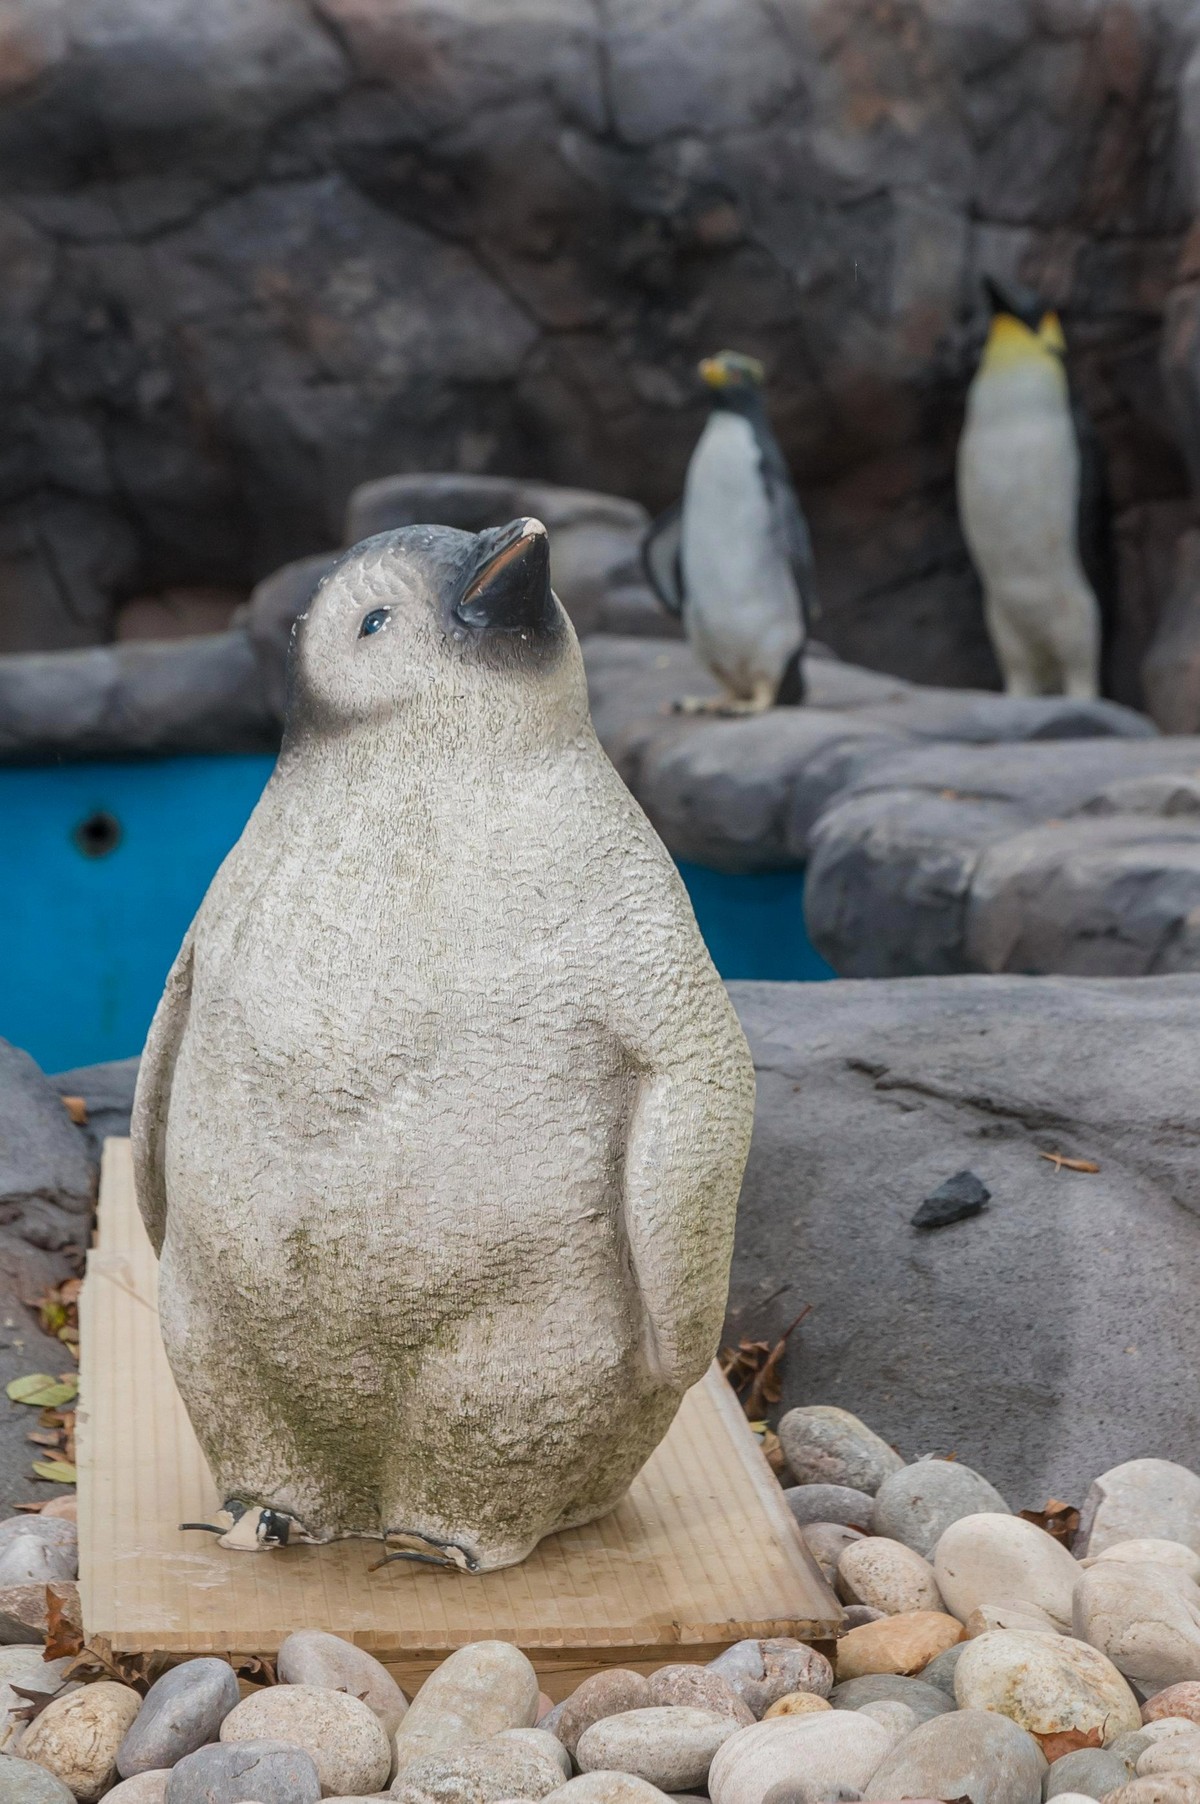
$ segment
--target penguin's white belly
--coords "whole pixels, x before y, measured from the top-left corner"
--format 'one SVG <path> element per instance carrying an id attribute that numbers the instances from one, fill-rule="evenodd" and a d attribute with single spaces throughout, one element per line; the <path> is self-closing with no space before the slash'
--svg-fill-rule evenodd
<path id="1" fill-rule="evenodd" d="M 1074 579 L 1077 562 L 1076 542 L 1079 470 L 1078 452 L 1069 417 L 1048 413 L 1023 418 L 974 421 L 964 434 L 960 456 L 960 501 L 964 529 L 973 555 L 986 581 L 1015 599 L 1035 597 Z"/>
<path id="2" fill-rule="evenodd" d="M 790 657 L 804 639 L 801 603 L 792 572 L 775 533 L 755 435 L 748 421 L 734 413 L 714 412 L 688 465 L 683 502 L 681 554 L 686 602 L 684 620 L 687 636 L 698 654 L 735 694 L 747 697 L 765 680 L 776 686 Z"/>

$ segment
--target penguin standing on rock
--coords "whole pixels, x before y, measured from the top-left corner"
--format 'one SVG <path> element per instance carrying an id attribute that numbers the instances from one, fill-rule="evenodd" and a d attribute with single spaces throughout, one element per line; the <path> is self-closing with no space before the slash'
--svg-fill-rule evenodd
<path id="1" fill-rule="evenodd" d="M 132 1128 L 139 1204 L 160 1263 L 160 1312 L 165 1349 L 225 1506 L 210 1525 L 246 1551 L 352 1535 L 380 1538 L 395 1556 L 480 1571 L 520 1561 L 543 1535 L 592 1520 L 618 1503 L 714 1355 L 725 1308 L 736 1206 L 753 1116 L 754 1068 L 670 857 L 605 755 L 591 726 L 580 646 L 550 583 L 546 528 L 525 518 L 480 535 L 427 525 L 385 532 L 355 547 L 326 575 L 293 634 L 284 750 L 261 800 L 202 903 L 167 982 L 140 1067 Z"/>
<path id="2" fill-rule="evenodd" d="M 1065 340 L 1056 312 L 1010 294 L 988 281 L 992 319 L 981 363 L 970 387 L 957 463 L 958 502 L 963 531 L 983 586 L 985 618 L 1008 694 L 1052 694 L 1092 699 L 1099 694 L 1100 610 L 1080 557 L 1081 449 L 1064 367 Z"/>
<path id="3" fill-rule="evenodd" d="M 768 422 L 763 399 L 763 367 L 756 359 L 725 350 L 699 364 L 699 374 L 711 393 L 712 412 L 689 463 L 682 501 L 654 522 L 643 545 L 643 561 L 649 580 L 666 609 L 682 618 L 689 646 L 724 686 L 720 697 L 678 701 L 677 712 L 753 715 L 775 705 L 799 705 L 804 699 L 803 653 L 815 590 L 811 541 L 782 452 Z"/>

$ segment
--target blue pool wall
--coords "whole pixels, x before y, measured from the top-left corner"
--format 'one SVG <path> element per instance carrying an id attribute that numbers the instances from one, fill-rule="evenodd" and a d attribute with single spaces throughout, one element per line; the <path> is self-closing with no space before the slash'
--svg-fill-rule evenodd
<path id="1" fill-rule="evenodd" d="M 0 768 L 0 1035 L 29 1052 L 48 1072 L 131 1055 L 140 1050 L 169 966 L 214 872 L 240 832 L 274 766 L 271 756 L 229 756 Z M 804 928 L 802 871 L 737 876 L 690 864 L 679 865 L 715 964 L 723 977 L 806 981 L 834 975 L 811 947 Z"/>

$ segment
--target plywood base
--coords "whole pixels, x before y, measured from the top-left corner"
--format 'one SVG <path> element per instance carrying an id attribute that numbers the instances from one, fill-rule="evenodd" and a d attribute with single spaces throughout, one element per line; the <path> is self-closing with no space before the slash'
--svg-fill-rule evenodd
<path id="1" fill-rule="evenodd" d="M 106 1636 L 117 1651 L 240 1655 L 272 1653 L 298 1627 L 322 1627 L 363 1646 L 390 1664 L 409 1690 L 453 1648 L 484 1637 L 510 1640 L 528 1651 L 552 1695 L 565 1695 L 586 1673 L 614 1663 L 652 1670 L 672 1657 L 703 1660 L 743 1637 L 789 1634 L 820 1640 L 834 1635 L 842 1610 L 812 1561 L 737 1401 L 715 1367 L 686 1397 L 671 1430 L 617 1510 L 596 1523 L 546 1539 L 521 1566 L 476 1577 L 396 1562 L 372 1574 L 380 1543 L 356 1541 L 251 1554 L 221 1550 L 209 1534 L 180 1531 L 180 1522 L 209 1520 L 220 1502 L 170 1373 L 159 1333 L 156 1300 L 157 1265 L 135 1205 L 129 1142 L 109 1140 L 103 1161 L 97 1246 L 89 1256 L 81 1307 L 82 1350 L 79 1455 L 80 1576 L 85 1633 Z"/>

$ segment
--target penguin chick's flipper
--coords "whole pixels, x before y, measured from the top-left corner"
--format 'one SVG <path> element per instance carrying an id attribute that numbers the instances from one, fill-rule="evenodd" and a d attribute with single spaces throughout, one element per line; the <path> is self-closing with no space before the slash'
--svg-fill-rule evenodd
<path id="1" fill-rule="evenodd" d="M 800 645 L 794 650 L 783 670 L 774 698 L 775 706 L 801 706 L 806 697 L 806 680 L 803 665 L 804 646 Z"/>
<path id="2" fill-rule="evenodd" d="M 710 714 L 720 717 L 736 717 L 759 714 L 769 709 L 776 698 L 772 684 L 764 679 L 755 683 L 751 697 L 747 698 L 735 696 L 728 692 L 712 697 L 684 697 L 672 704 L 672 712 L 688 715 Z"/>
<path id="3" fill-rule="evenodd" d="M 407 1530 L 392 1530 L 386 1534 L 385 1541 L 390 1551 L 369 1566 L 368 1570 L 373 1572 L 394 1561 L 407 1561 L 477 1573 L 479 1566 L 477 1556 L 461 1544 Z"/>
<path id="4" fill-rule="evenodd" d="M 216 1515 L 213 1522 L 187 1522 L 180 1525 L 182 1530 L 203 1530 L 217 1534 L 219 1546 L 233 1550 L 257 1552 L 299 1543 L 314 1543 L 318 1538 L 308 1533 L 296 1518 L 287 1512 L 260 1505 L 248 1505 L 239 1499 L 230 1498 Z"/>
<path id="5" fill-rule="evenodd" d="M 148 1033 L 138 1072 L 131 1123 L 136 1197 L 155 1254 L 160 1256 L 166 1230 L 167 1201 L 165 1171 L 165 1142 L 175 1064 L 189 1019 L 193 958 L 193 931 L 190 927 L 168 977 Z"/>

